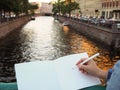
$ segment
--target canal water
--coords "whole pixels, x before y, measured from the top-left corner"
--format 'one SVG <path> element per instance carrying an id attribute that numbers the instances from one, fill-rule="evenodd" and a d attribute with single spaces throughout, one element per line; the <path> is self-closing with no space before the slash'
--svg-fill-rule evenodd
<path id="1" fill-rule="evenodd" d="M 43 60 L 54 60 L 62 56 L 63 56 L 76 53 L 87 52 L 89 56 L 98 52 L 101 54 L 98 58 L 95 59 L 95 60 L 100 68 L 105 69 L 107 69 L 113 65 L 113 62 L 110 61 L 109 56 L 109 52 L 104 48 L 100 47 L 96 44 L 85 37 L 83 36 L 66 26 L 62 26 L 62 24 L 58 21 L 53 19 L 55 18 L 52 17 L 43 16 L 39 17 L 36 17 L 36 20 L 30 21 L 25 25 L 21 28 L 12 32 L 5 38 L 0 43 L 0 82 L 12 82 L 16 81 L 15 77 L 14 64 L 17 63 L 34 61 L 38 60 L 42 61 Z"/>

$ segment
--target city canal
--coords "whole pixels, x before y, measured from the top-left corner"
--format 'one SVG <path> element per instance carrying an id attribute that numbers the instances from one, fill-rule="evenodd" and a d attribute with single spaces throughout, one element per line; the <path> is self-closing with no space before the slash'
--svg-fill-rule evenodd
<path id="1" fill-rule="evenodd" d="M 117 60 L 111 61 L 109 57 L 109 51 L 104 48 L 99 46 L 92 41 L 83 36 L 71 29 L 70 29 L 66 26 L 63 27 L 62 24 L 55 20 L 51 17 L 44 17 L 40 16 L 42 17 L 37 17 L 36 20 L 31 21 L 18 30 L 16 30 L 12 32 L 5 38 L 0 43 L 0 82 L 13 82 L 16 80 L 15 77 L 14 64 L 17 63 L 33 61 L 40 60 L 54 60 L 62 56 L 63 56 L 76 53 L 87 52 L 89 56 L 98 52 L 100 53 L 100 56 L 95 59 L 95 60 L 100 68 L 105 69 L 111 68 L 116 61 Z"/>

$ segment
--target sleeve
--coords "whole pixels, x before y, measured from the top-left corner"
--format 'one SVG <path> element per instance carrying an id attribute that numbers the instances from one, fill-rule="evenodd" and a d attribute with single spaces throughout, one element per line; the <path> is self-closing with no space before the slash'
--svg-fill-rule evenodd
<path id="1" fill-rule="evenodd" d="M 107 82 L 108 82 L 112 74 L 113 70 L 111 69 L 109 69 L 108 72 L 107 78 Z"/>
<path id="2" fill-rule="evenodd" d="M 108 75 L 108 78 L 106 90 L 120 90 L 120 61 L 118 61 L 114 66 L 112 70 L 112 74 L 111 74 Z M 111 71 L 108 72 L 110 73 Z M 109 76 L 109 75 L 110 75 L 110 79 Z"/>

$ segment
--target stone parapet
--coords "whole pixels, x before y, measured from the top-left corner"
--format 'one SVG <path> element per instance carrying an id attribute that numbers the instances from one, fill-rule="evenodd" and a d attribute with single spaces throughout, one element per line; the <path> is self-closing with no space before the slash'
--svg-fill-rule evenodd
<path id="1" fill-rule="evenodd" d="M 26 17 L 23 17 L 16 19 L 12 21 L 10 21 L 3 23 L 0 24 L 0 39 L 4 37 L 9 33 L 14 30 L 22 26 L 29 21 L 29 17 L 25 16 Z"/>
<path id="2" fill-rule="evenodd" d="M 99 42 L 103 43 L 103 44 L 111 47 L 111 46 L 115 48 L 120 48 L 120 30 L 118 29 L 108 29 L 103 27 L 87 24 L 89 23 L 85 23 L 78 20 L 75 20 L 73 19 L 60 16 L 58 16 L 58 20 L 61 22 L 65 22 L 65 21 L 69 22 L 70 27 L 74 28 L 75 30 L 85 35 L 86 35 L 86 36 L 98 41 Z"/>

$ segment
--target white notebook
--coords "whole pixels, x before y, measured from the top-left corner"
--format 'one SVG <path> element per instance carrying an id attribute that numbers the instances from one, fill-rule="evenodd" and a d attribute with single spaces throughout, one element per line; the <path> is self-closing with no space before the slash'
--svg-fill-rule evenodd
<path id="1" fill-rule="evenodd" d="M 17 80 L 18 90 L 76 90 L 81 89 L 83 88 L 92 86 L 101 84 L 100 80 L 98 78 L 88 75 L 81 73 L 77 68 L 75 64 L 76 64 L 76 62 L 82 58 L 84 58 L 88 57 L 87 53 L 80 53 L 78 54 L 74 54 L 58 58 L 58 59 L 51 61 L 39 61 L 29 62 L 25 63 L 15 64 L 16 78 Z"/>

